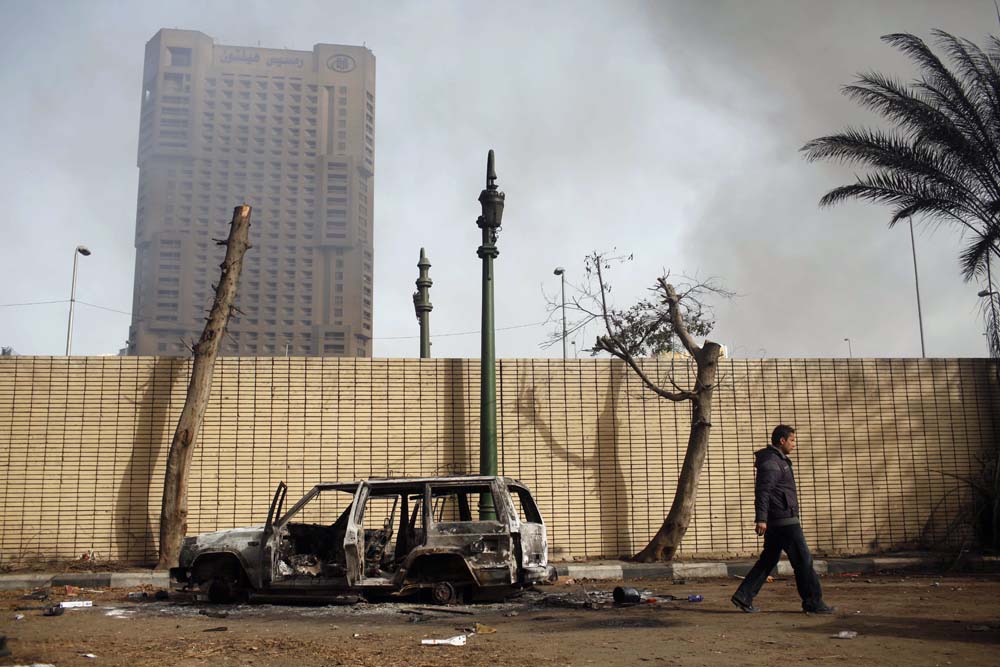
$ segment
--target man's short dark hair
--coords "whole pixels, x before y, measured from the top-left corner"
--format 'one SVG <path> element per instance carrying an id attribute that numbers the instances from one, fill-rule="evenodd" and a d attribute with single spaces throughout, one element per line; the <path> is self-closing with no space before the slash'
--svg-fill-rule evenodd
<path id="1" fill-rule="evenodd" d="M 771 442 L 772 446 L 777 447 L 779 446 L 781 440 L 790 437 L 791 434 L 795 433 L 795 428 L 784 424 L 780 424 L 773 429 L 771 436 Z"/>

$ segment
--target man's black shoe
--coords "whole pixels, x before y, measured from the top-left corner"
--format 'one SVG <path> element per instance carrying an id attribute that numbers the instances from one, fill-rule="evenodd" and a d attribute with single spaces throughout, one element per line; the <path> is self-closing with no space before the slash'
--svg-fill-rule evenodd
<path id="1" fill-rule="evenodd" d="M 742 611 L 746 613 L 755 613 L 761 610 L 757 607 L 756 607 L 749 603 L 747 603 L 735 596 L 731 597 L 731 602 Z"/>
<path id="2" fill-rule="evenodd" d="M 813 606 L 804 606 L 802 610 L 806 613 L 821 614 L 832 614 L 836 612 L 836 608 L 821 602 L 817 605 Z"/>

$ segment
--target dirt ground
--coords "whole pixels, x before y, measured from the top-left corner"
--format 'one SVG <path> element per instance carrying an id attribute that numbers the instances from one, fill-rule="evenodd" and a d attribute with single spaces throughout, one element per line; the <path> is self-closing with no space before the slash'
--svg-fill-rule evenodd
<path id="1" fill-rule="evenodd" d="M 44 617 L 39 610 L 15 611 L 16 606 L 45 604 L 20 598 L 23 592 L 0 592 L 0 634 L 5 634 L 14 656 L 0 659 L 0 665 L 47 663 L 58 665 L 344 665 L 401 666 L 460 665 L 501 667 L 507 665 L 772 665 L 776 664 L 995 665 L 1000 661 L 1000 575 L 945 577 L 928 575 L 824 576 L 825 599 L 839 608 L 834 617 L 802 614 L 791 578 L 767 584 L 757 601 L 764 611 L 754 615 L 740 613 L 728 602 L 737 580 L 639 581 L 628 584 L 660 596 L 659 602 L 626 607 L 613 606 L 609 593 L 617 582 L 563 582 L 500 604 L 477 604 L 451 608 L 454 613 L 420 610 L 420 603 L 390 603 L 324 607 L 268 604 L 206 605 L 178 597 L 166 602 L 128 602 L 125 590 L 82 591 L 68 598 L 63 587 L 53 588 L 49 602 L 72 599 L 93 599 L 93 609 L 69 609 L 59 617 Z M 496 631 L 469 636 L 466 646 L 421 646 L 421 639 L 459 636 L 478 623 Z M 859 633 L 855 639 L 831 638 L 844 629 Z M 688 594 L 703 594 L 704 602 L 687 602 Z M 227 616 L 205 616 L 203 611 Z"/>

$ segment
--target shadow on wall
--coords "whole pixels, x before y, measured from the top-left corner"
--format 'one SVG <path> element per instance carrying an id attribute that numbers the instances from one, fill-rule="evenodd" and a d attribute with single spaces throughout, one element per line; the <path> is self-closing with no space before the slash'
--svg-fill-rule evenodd
<path id="1" fill-rule="evenodd" d="M 601 482 L 610 476 L 613 480 L 612 489 L 628 489 L 627 483 L 621 465 L 619 449 L 619 432 L 620 424 L 615 411 L 615 406 L 625 381 L 623 376 L 624 368 L 619 362 L 612 362 L 609 377 L 610 385 L 597 422 L 597 429 L 594 435 L 595 449 L 593 455 L 571 452 L 566 443 L 559 441 L 545 420 L 540 409 L 535 386 L 519 385 L 517 406 L 520 417 L 518 431 L 522 430 L 526 425 L 534 430 L 555 457 L 581 469 L 587 483 L 599 496 L 601 551 L 614 549 L 614 553 L 601 554 L 610 557 L 622 557 L 630 545 L 630 533 L 628 523 L 628 502 L 619 502 L 616 493 L 609 493 L 607 484 Z M 600 456 L 609 447 L 613 455 L 608 459 Z M 574 517 L 566 517 L 574 525 Z M 589 530 L 589 526 L 582 526 L 583 530 Z"/>
<path id="2" fill-rule="evenodd" d="M 150 489 L 153 484 L 153 475 L 161 452 L 172 438 L 170 431 L 175 425 L 171 420 L 170 401 L 171 390 L 175 382 L 184 377 L 186 368 L 185 360 L 168 357 L 156 357 L 148 381 L 139 388 L 140 398 L 121 397 L 137 407 L 130 458 L 117 487 L 113 543 L 123 550 L 119 556 L 120 560 L 151 563 L 156 560 L 158 535 L 154 529 L 154 521 L 150 518 L 151 510 Z"/>
<path id="3" fill-rule="evenodd" d="M 445 421 L 444 432 L 439 440 L 444 442 L 447 448 L 450 442 L 450 451 L 441 452 L 438 459 L 444 463 L 436 473 L 446 475 L 478 474 L 478 461 L 471 461 L 469 447 L 468 421 L 466 402 L 469 398 L 467 387 L 471 384 L 466 374 L 466 369 L 470 361 L 451 357 L 445 361 L 445 377 L 442 416 Z"/>

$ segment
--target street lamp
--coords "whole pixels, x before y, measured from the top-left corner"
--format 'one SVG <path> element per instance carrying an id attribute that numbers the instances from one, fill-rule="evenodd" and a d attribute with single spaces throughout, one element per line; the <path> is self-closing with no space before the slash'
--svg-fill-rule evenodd
<path id="1" fill-rule="evenodd" d="M 87 256 L 91 255 L 91 251 L 85 246 L 79 244 L 74 251 L 71 290 L 66 345 L 66 356 L 69 356 L 71 351 L 71 342 L 75 300 L 75 295 L 77 271 L 77 264 L 79 255 Z"/>
<path id="2" fill-rule="evenodd" d="M 497 472 L 496 400 L 493 262 L 499 253 L 495 243 L 501 226 L 505 197 L 496 184 L 495 161 L 493 149 L 488 152 L 486 180 L 486 188 L 481 191 L 478 199 L 483 213 L 477 218 L 477 225 L 482 231 L 482 244 L 476 252 L 483 262 L 482 271 L 481 368 L 480 453 L 480 475 L 495 476 Z M 492 496 L 488 493 L 481 493 L 479 504 L 479 515 L 481 520 L 492 520 L 497 518 Z"/>
<path id="3" fill-rule="evenodd" d="M 561 303 L 562 315 L 562 340 L 563 360 L 565 361 L 567 357 L 566 340 L 566 312 L 565 289 L 565 269 L 562 267 L 557 267 L 554 271 L 554 275 L 561 277 L 561 289 L 562 299 Z"/>
<path id="4" fill-rule="evenodd" d="M 849 351 L 849 358 L 853 358 L 852 348 L 851 345 L 851 341 L 850 339 L 845 337 L 843 340 L 848 343 Z"/>

